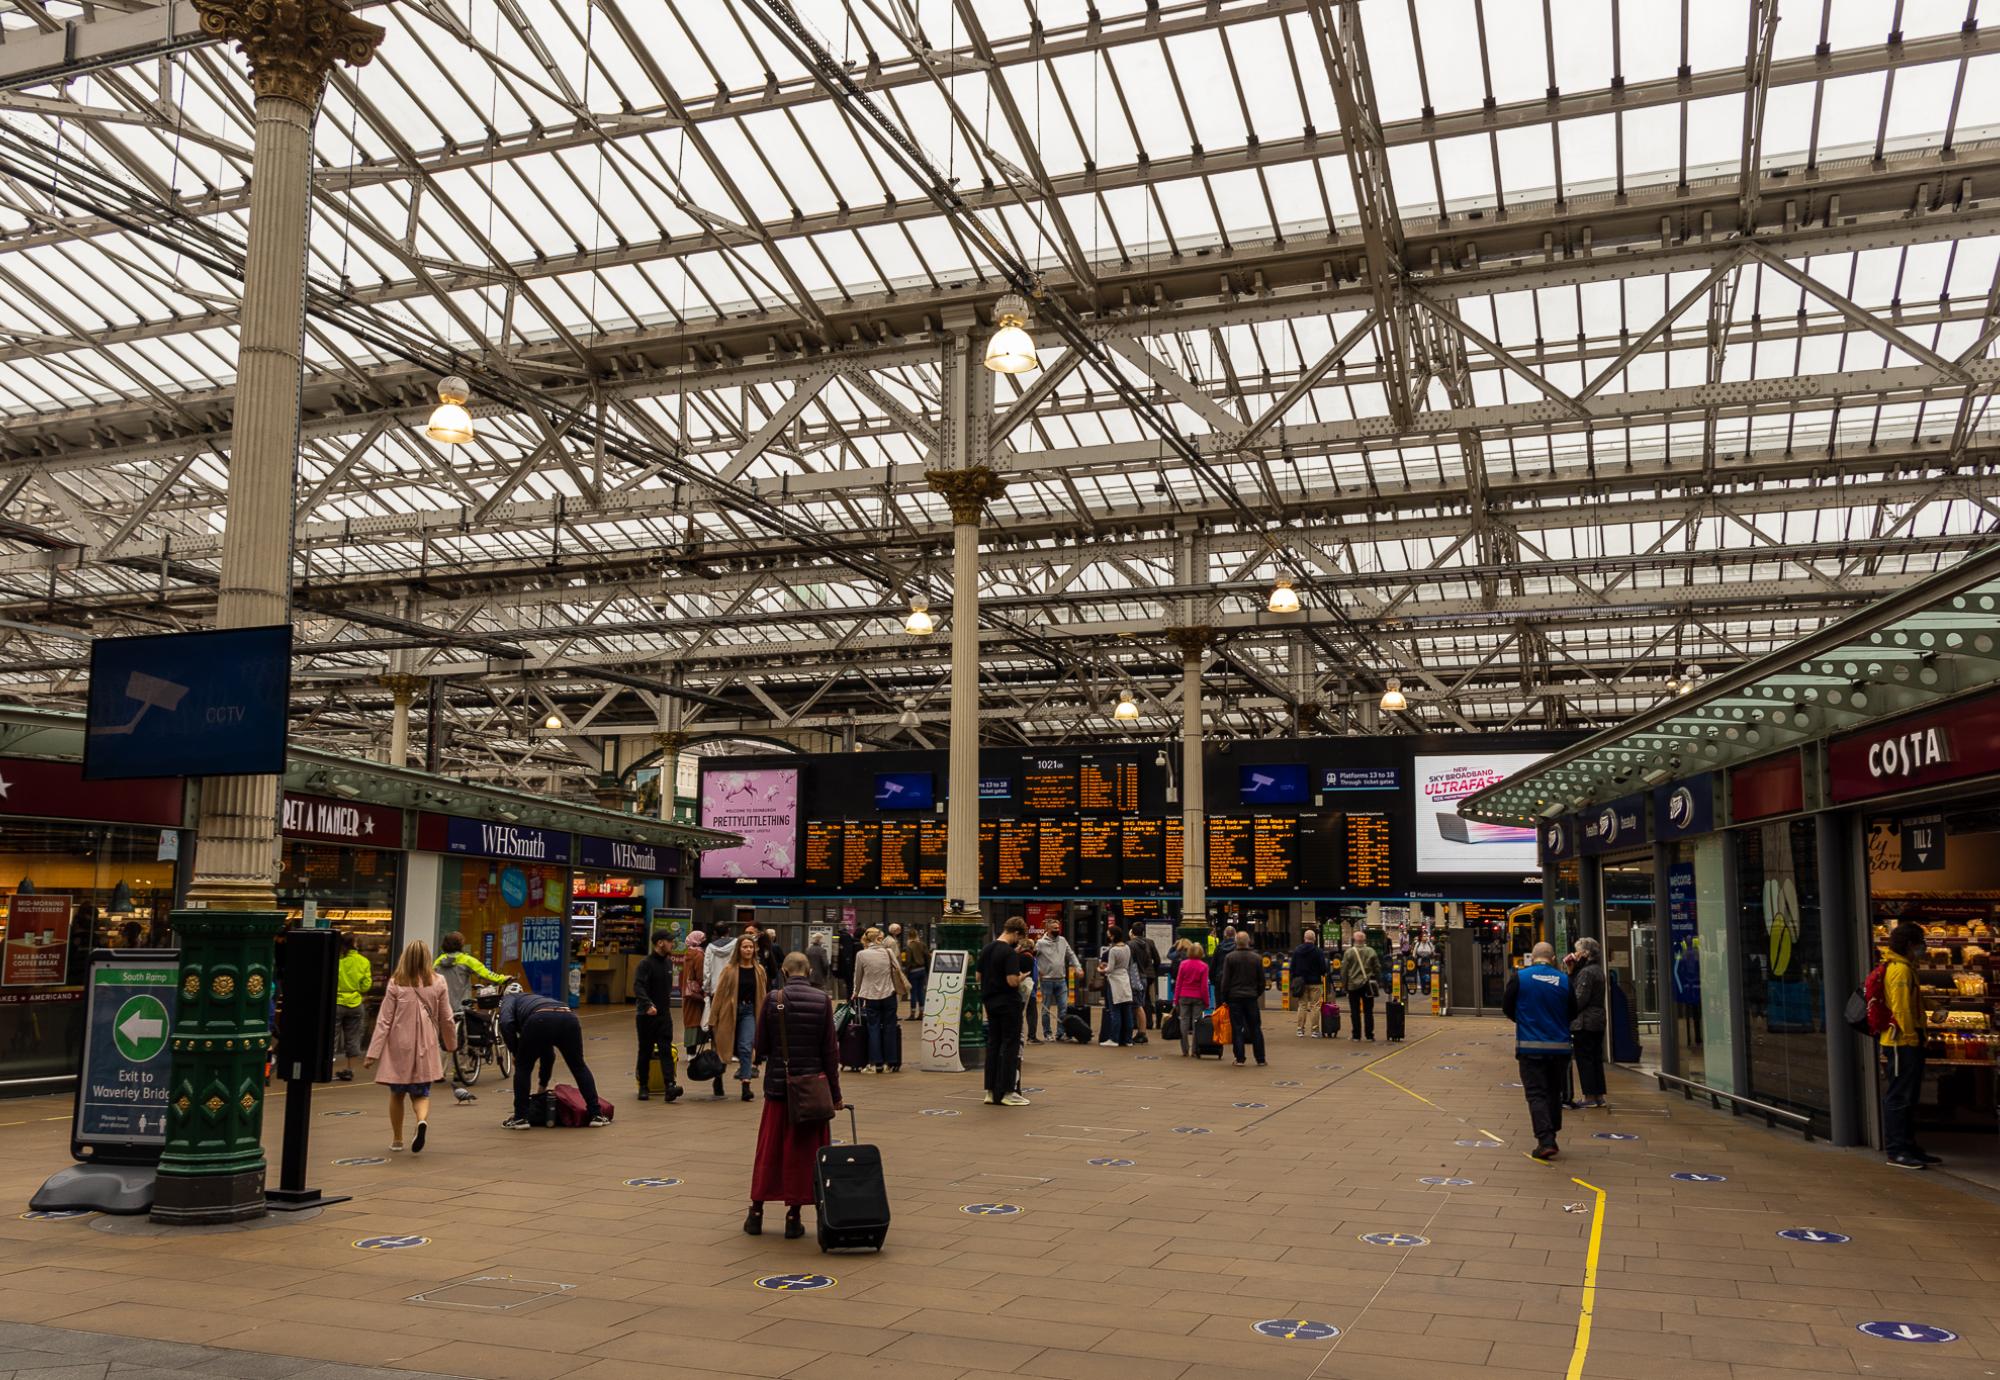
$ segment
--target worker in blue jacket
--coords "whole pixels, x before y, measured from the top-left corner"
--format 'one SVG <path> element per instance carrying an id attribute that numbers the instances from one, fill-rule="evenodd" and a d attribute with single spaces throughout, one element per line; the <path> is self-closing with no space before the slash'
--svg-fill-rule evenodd
<path id="1" fill-rule="evenodd" d="M 1560 1151 L 1557 1143 L 1572 1051 L 1571 1023 L 1578 1010 L 1567 975 L 1554 965 L 1555 950 L 1548 942 L 1535 944 L 1528 964 L 1509 975 L 1503 997 L 1503 1012 L 1516 1023 L 1516 1057 L 1537 1144 L 1532 1157 L 1544 1161 L 1553 1160 Z"/>

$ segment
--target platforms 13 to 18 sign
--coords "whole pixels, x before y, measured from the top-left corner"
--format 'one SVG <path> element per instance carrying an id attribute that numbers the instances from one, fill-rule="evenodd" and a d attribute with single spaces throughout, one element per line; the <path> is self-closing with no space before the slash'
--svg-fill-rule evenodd
<path id="1" fill-rule="evenodd" d="M 166 1139 L 170 1062 L 167 1049 L 175 1006 L 178 974 L 173 953 L 133 951 L 122 956 L 98 955 L 90 968 L 86 1029 L 73 1115 L 72 1154 L 81 1161 L 109 1163 L 153 1163 Z"/>

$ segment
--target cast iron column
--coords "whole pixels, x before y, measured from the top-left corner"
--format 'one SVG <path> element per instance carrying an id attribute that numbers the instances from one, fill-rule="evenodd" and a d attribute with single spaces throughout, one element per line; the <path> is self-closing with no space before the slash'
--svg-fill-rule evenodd
<path id="1" fill-rule="evenodd" d="M 238 43 L 248 60 L 257 101 L 227 511 L 216 622 L 219 629 L 272 625 L 290 620 L 289 591 L 311 168 L 311 125 L 334 64 L 365 65 L 385 35 L 381 27 L 354 18 L 338 0 L 194 0 L 205 33 Z M 156 1188 L 154 1220 L 185 1224 L 227 1222 L 264 1214 L 262 1062 L 267 1045 L 273 939 L 283 920 L 276 907 L 278 777 L 212 777 L 202 790 L 189 910 L 174 914 L 181 945 L 181 989 L 173 1036 L 170 1117 Z"/>
<path id="2" fill-rule="evenodd" d="M 1210 930 L 1206 909 L 1205 815 L 1203 754 L 1204 732 L 1201 676 L 1205 651 L 1213 640 L 1213 629 L 1203 624 L 1167 629 L 1167 639 L 1179 648 L 1183 657 L 1182 694 L 1183 715 L 1181 776 L 1183 841 L 1181 918 L 1177 934 L 1204 946 Z"/>
<path id="3" fill-rule="evenodd" d="M 393 709 L 390 742 L 387 759 L 388 764 L 400 768 L 407 767 L 411 708 L 416 693 L 423 688 L 424 678 L 404 673 L 390 673 L 381 678 L 381 684 L 393 694 Z"/>
<path id="4" fill-rule="evenodd" d="M 975 959 L 993 933 L 980 908 L 979 845 L 979 758 L 980 744 L 978 583 L 980 522 L 985 506 L 1005 489 L 1006 479 L 989 465 L 993 379 L 979 359 L 973 336 L 961 332 L 950 337 L 945 350 L 939 453 L 954 467 L 927 471 L 926 483 L 949 503 L 953 522 L 953 571 L 945 912 L 938 930 L 938 947 L 965 950 Z M 968 1070 L 983 1067 L 985 1040 L 982 999 L 975 971 L 968 969 L 961 1023 L 961 1061 Z"/>

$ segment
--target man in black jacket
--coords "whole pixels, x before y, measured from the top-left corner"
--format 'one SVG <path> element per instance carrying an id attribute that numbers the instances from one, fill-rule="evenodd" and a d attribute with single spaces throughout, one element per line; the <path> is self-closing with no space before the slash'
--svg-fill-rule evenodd
<path id="1" fill-rule="evenodd" d="M 1146 1037 L 1142 1032 L 1155 1028 L 1156 982 L 1161 964 L 1159 950 L 1146 935 L 1144 922 L 1133 922 L 1126 946 L 1131 956 L 1131 980 L 1133 988 L 1138 1033 L 1134 1043 L 1145 1043 Z"/>
<path id="2" fill-rule="evenodd" d="M 1234 1058 L 1236 1066 L 1244 1066 L 1246 1038 L 1251 1042 L 1257 1065 L 1266 1065 L 1266 1048 L 1261 1023 L 1261 1004 L 1265 983 L 1265 971 L 1261 957 L 1251 947 L 1251 935 L 1240 931 L 1234 935 L 1233 948 L 1223 959 L 1220 987 L 1229 1011 Z"/>
<path id="3" fill-rule="evenodd" d="M 649 1100 L 650 1066 L 656 1054 L 662 1070 L 665 1100 L 671 1104 L 683 1094 L 675 1070 L 676 1058 L 672 1027 L 672 1014 L 677 966 L 672 959 L 672 937 L 664 931 L 656 935 L 651 953 L 638 964 L 633 982 L 637 1033 L 637 1099 Z"/>
<path id="4" fill-rule="evenodd" d="M 1330 967 L 1326 952 L 1320 945 L 1316 929 L 1308 929 L 1304 932 L 1303 941 L 1290 955 L 1289 988 L 1297 1013 L 1297 1036 L 1317 1038 L 1320 1032 L 1320 1009 L 1325 999 Z"/>
<path id="5" fill-rule="evenodd" d="M 502 1123 L 505 1129 L 529 1129 L 529 1092 L 531 1072 L 538 1077 L 538 1089 L 547 1090 L 556 1054 L 560 1052 L 591 1114 L 589 1127 L 610 1126 L 609 1119 L 595 1112 L 599 1102 L 594 1078 L 582 1055 L 583 1036 L 579 1018 L 567 1005 L 552 998 L 520 990 L 518 983 L 510 983 L 499 1010 L 498 1029 L 515 1058 L 513 1117 Z"/>

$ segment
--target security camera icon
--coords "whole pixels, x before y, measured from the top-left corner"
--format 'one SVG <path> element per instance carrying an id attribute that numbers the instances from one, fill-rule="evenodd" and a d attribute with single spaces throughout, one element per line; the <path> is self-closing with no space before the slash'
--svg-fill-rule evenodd
<path id="1" fill-rule="evenodd" d="M 140 703 L 130 719 L 122 724 L 93 727 L 88 731 L 94 736 L 122 736 L 132 734 L 150 710 L 159 709 L 168 713 L 174 712 L 188 692 L 189 687 L 138 671 L 130 673 L 125 694 Z"/>

